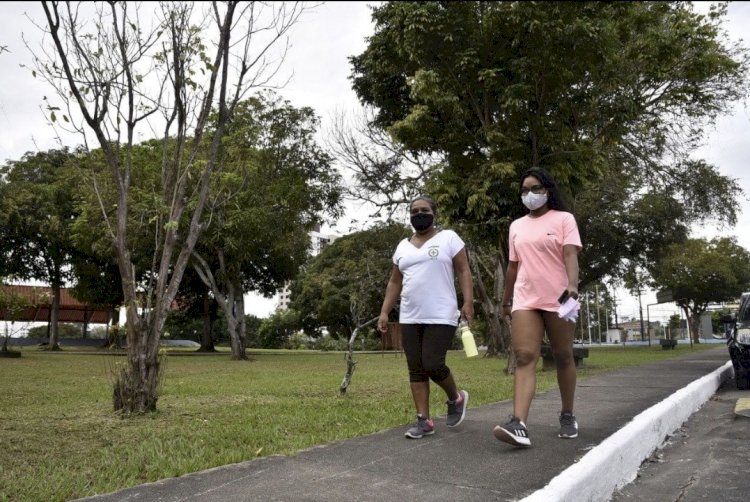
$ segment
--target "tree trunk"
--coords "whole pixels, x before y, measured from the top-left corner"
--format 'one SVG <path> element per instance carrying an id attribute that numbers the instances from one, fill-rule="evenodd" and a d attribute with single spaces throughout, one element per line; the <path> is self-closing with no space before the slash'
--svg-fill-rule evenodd
<path id="1" fill-rule="evenodd" d="M 693 342 L 697 344 L 700 343 L 700 326 L 699 317 L 695 316 L 692 316 L 690 321 L 691 327 L 691 335 Z"/>
<path id="2" fill-rule="evenodd" d="M 686 319 L 686 324 L 688 328 L 689 333 L 688 335 L 690 340 L 694 343 L 700 343 L 699 336 L 699 322 L 702 311 L 698 311 L 697 309 L 692 309 L 687 305 L 681 305 Z"/>
<path id="3" fill-rule="evenodd" d="M 481 268 L 478 257 L 477 250 L 467 253 L 471 270 L 474 278 L 474 287 L 479 301 L 486 318 L 488 331 L 487 336 L 487 348 L 486 357 L 493 357 L 498 355 L 498 347 L 502 347 L 502 342 L 499 319 L 497 315 L 495 301 L 490 296 L 485 285 Z"/>
<path id="4" fill-rule="evenodd" d="M 84 313 L 82 327 L 82 339 L 86 339 L 88 327 L 88 311 L 87 306 L 84 306 Z"/>
<path id="5" fill-rule="evenodd" d="M 238 299 L 236 300 L 237 304 L 236 310 L 238 319 L 238 337 L 240 338 L 242 345 L 242 351 L 243 359 L 247 359 L 245 351 L 247 346 L 246 331 L 246 318 L 244 308 L 244 296 L 241 290 L 240 295 Z"/>
<path id="6" fill-rule="evenodd" d="M 506 251 L 508 245 L 502 234 L 498 240 L 498 245 L 497 252 L 499 257 L 497 265 L 495 277 L 496 296 L 501 302 L 505 286 L 506 274 L 508 263 Z M 503 348 L 507 356 L 506 370 L 506 374 L 511 375 L 515 374 L 516 364 L 516 357 L 512 346 L 511 325 L 507 319 L 503 318 L 501 326 L 501 332 L 503 343 Z"/>
<path id="7" fill-rule="evenodd" d="M 57 351 L 61 350 L 59 345 L 58 332 L 59 334 L 58 326 L 60 295 L 60 283 L 56 281 L 52 281 L 51 287 L 52 291 L 52 302 L 50 307 L 49 328 L 49 339 L 48 350 L 52 350 Z"/>
<path id="8" fill-rule="evenodd" d="M 7 325 L 7 321 L 6 319 L 5 326 L 5 333 L 4 333 L 2 349 L 0 349 L 3 352 L 8 352 L 8 344 L 10 335 L 9 330 Z"/>
<path id="9" fill-rule="evenodd" d="M 487 343 L 488 347 L 486 357 L 494 357 L 499 355 L 505 351 L 504 341 L 502 335 L 502 329 L 501 322 L 497 313 L 497 309 L 495 301 L 491 298 L 483 281 L 481 271 L 476 258 L 475 253 L 469 253 L 469 260 L 473 275 L 476 278 L 474 282 L 475 289 L 487 321 L 488 335 Z"/>
<path id="10" fill-rule="evenodd" d="M 118 349 L 122 348 L 121 339 L 121 328 L 119 325 L 119 309 L 115 306 L 110 306 L 109 310 L 109 314 L 111 321 L 107 328 L 107 338 L 104 347 L 107 348 L 114 348 Z"/>
<path id="11" fill-rule="evenodd" d="M 201 345 L 198 351 L 201 352 L 216 352 L 214 341 L 212 334 L 213 322 L 213 315 L 211 307 L 211 300 L 208 293 L 208 288 L 205 289 L 203 297 L 203 327 L 201 337 Z"/>
<path id="12" fill-rule="evenodd" d="M 114 411 L 126 414 L 133 413 L 141 414 L 155 411 L 159 395 L 161 359 L 159 355 L 158 346 L 159 339 L 153 322 L 150 327 L 145 321 L 141 322 L 128 323 L 128 344 L 127 355 L 128 365 L 120 370 L 119 374 L 115 375 L 115 381 L 113 395 Z"/>
<path id="13" fill-rule="evenodd" d="M 700 314 L 696 314 L 695 311 L 692 316 L 689 317 L 690 327 L 691 334 L 690 335 L 693 342 L 697 344 L 700 343 Z"/>
<path id="14" fill-rule="evenodd" d="M 165 297 L 157 294 L 156 306 L 152 308 L 144 308 L 140 317 L 136 301 L 135 282 L 122 281 L 130 287 L 124 287 L 127 307 L 126 311 L 127 345 L 127 365 L 115 377 L 113 396 L 113 404 L 116 412 L 141 414 L 154 411 L 159 397 L 160 385 L 163 376 L 160 370 L 162 358 L 159 353 L 159 342 L 171 301 L 167 302 Z M 124 253 L 124 257 L 129 257 L 128 253 Z"/>
<path id="15" fill-rule="evenodd" d="M 244 337 L 240 335 L 239 323 L 233 313 L 224 311 L 227 319 L 227 324 L 230 337 L 230 341 L 232 353 L 232 360 L 247 360 L 246 349 L 246 343 Z"/>
<path id="16" fill-rule="evenodd" d="M 193 252 L 194 262 L 194 268 L 200 278 L 211 290 L 226 319 L 232 353 L 232 360 L 247 360 L 246 349 L 246 336 L 243 292 L 240 277 L 228 278 L 231 274 L 227 273 L 222 253 L 217 254 L 220 265 L 220 276 L 226 278 L 221 282 L 216 280 L 216 277 L 207 262 L 201 257 L 199 253 Z"/>
<path id="17" fill-rule="evenodd" d="M 498 246 L 499 251 L 495 269 L 494 280 L 495 284 L 494 297 L 490 295 L 484 282 L 481 268 L 476 253 L 468 253 L 472 274 L 476 278 L 474 282 L 480 303 L 487 319 L 488 335 L 488 346 L 486 357 L 501 357 L 507 354 L 508 360 L 505 373 L 513 374 L 515 370 L 515 359 L 511 346 L 510 326 L 505 320 L 501 319 L 502 309 L 498 300 L 502 298 L 502 293 L 505 282 L 505 270 L 503 245 L 503 239 L 500 239 Z"/>
<path id="18" fill-rule="evenodd" d="M 246 341 L 244 311 L 244 300 L 241 293 L 241 289 L 237 283 L 231 288 L 233 292 L 240 291 L 238 297 L 232 293 L 231 303 L 229 300 L 225 304 L 231 308 L 225 310 L 227 317 L 232 350 L 232 359 L 239 360 L 247 360 L 246 347 Z"/>

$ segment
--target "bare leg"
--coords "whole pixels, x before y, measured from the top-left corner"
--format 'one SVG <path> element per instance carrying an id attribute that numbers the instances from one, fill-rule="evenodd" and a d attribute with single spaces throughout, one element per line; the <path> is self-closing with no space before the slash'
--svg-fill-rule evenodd
<path id="1" fill-rule="evenodd" d="M 556 364 L 558 385 L 560 390 L 562 405 L 562 412 L 573 412 L 577 375 L 573 353 L 573 343 L 575 327 L 575 323 L 561 319 L 555 312 L 544 312 L 543 316 L 554 359 Z"/>
<path id="2" fill-rule="evenodd" d="M 435 383 L 439 386 L 444 390 L 449 400 L 454 401 L 459 398 L 457 387 L 452 373 L 443 380 Z"/>
<path id="3" fill-rule="evenodd" d="M 413 398 L 417 411 L 417 413 L 426 418 L 430 418 L 429 409 L 429 398 L 430 392 L 429 385 L 429 381 L 424 382 L 410 382 L 410 385 Z"/>
<path id="4" fill-rule="evenodd" d="M 517 360 L 517 364 L 514 377 L 514 415 L 523 421 L 527 421 L 531 403 L 536 390 L 536 367 L 540 352 L 541 342 L 544 332 L 544 326 L 542 315 L 537 311 L 528 311 L 522 310 L 513 312 L 512 321 L 512 346 Z"/>

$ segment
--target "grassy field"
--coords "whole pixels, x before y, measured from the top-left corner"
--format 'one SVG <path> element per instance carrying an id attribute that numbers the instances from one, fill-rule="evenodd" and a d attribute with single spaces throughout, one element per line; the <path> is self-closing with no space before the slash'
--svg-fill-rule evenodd
<path id="1" fill-rule="evenodd" d="M 357 367 L 345 397 L 337 392 L 346 368 L 344 353 L 269 351 L 251 352 L 251 362 L 232 362 L 227 355 L 168 355 L 157 413 L 126 419 L 119 418 L 111 411 L 112 367 L 125 361 L 122 356 L 78 354 L 74 352 L 50 353 L 28 348 L 19 359 L 0 359 L 0 381 L 3 385 L 0 412 L 0 500 L 59 501 L 114 491 L 125 487 L 269 455 L 289 454 L 312 446 L 406 425 L 413 420 L 414 410 L 408 388 L 405 358 L 400 354 L 356 354 Z M 451 352 L 447 359 L 461 387 L 470 391 L 472 407 L 511 398 L 513 378 L 504 374 L 505 360 L 464 357 L 462 352 Z M 679 346 L 671 352 L 656 347 L 592 347 L 578 378 L 626 366 L 637 365 L 715 346 Z M 434 386 L 430 405 L 434 416 L 445 415 L 444 395 Z M 538 391 L 556 387 L 554 372 L 539 372 Z"/>

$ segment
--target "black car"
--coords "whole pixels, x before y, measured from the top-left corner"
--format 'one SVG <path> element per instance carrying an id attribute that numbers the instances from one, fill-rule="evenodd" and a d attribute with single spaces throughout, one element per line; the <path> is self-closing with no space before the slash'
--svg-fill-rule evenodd
<path id="1" fill-rule="evenodd" d="M 730 315 L 722 317 L 722 322 L 724 325 L 728 348 L 734 370 L 737 388 L 742 390 L 746 389 L 750 389 L 750 292 L 741 294 L 740 305 L 736 318 Z"/>

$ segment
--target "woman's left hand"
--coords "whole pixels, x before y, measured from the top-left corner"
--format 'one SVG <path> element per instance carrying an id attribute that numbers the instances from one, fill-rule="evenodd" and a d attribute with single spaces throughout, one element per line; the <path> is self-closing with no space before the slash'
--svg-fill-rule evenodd
<path id="1" fill-rule="evenodd" d="M 578 291 L 577 287 L 568 287 L 567 290 L 570 297 L 577 300 L 578 298 Z"/>
<path id="2" fill-rule="evenodd" d="M 462 306 L 461 311 L 462 317 L 469 323 L 473 322 L 474 314 L 474 308 L 472 303 L 466 303 Z"/>

